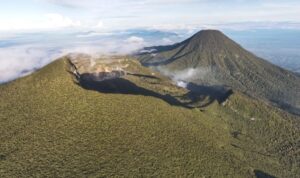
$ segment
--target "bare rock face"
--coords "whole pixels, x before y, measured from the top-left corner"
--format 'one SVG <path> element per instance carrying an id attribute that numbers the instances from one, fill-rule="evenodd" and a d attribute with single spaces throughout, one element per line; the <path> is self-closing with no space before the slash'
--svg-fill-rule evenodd
<path id="1" fill-rule="evenodd" d="M 109 56 L 104 56 L 97 58 L 92 57 L 87 55 L 80 54 L 74 55 L 76 54 L 71 54 L 73 55 L 69 55 L 69 61 L 72 67 L 71 72 L 76 76 L 77 80 L 93 81 L 98 82 L 119 78 L 126 75 L 127 74 L 126 69 L 128 66 L 126 63 L 127 58 L 126 60 L 124 57 L 113 56 L 107 57 Z"/>

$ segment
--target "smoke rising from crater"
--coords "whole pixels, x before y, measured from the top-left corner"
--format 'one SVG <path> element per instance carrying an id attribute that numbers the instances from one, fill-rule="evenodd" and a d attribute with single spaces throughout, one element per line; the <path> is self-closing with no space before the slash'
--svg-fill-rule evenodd
<path id="1" fill-rule="evenodd" d="M 204 84 L 209 83 L 213 83 L 216 85 L 220 84 L 221 83 L 217 81 L 215 75 L 215 70 L 217 70 L 213 67 L 204 67 L 190 68 L 178 71 L 172 71 L 164 67 L 162 67 L 158 66 L 160 67 L 155 67 L 155 70 L 157 70 L 163 74 L 164 75 L 169 77 L 180 87 L 186 88 L 189 82 L 199 81 Z"/>

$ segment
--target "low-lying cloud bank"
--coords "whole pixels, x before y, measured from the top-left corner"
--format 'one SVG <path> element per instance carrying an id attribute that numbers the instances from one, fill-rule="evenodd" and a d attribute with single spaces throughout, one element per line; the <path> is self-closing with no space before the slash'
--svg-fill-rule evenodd
<path id="1" fill-rule="evenodd" d="M 96 56 L 103 54 L 127 54 L 132 52 L 142 47 L 144 45 L 141 43 L 130 43 L 124 42 L 123 45 L 118 45 L 112 42 L 102 42 L 104 43 L 92 45 L 88 44 L 81 44 L 77 46 L 67 47 L 61 47 L 53 48 L 46 46 L 40 47 L 36 45 L 24 45 L 4 48 L 0 48 L 0 83 L 6 82 L 28 74 L 29 74 L 37 69 L 42 67 L 56 59 L 62 56 L 66 55 L 70 53 L 84 53 Z"/>
<path id="2" fill-rule="evenodd" d="M 138 29 L 132 29 L 123 31 L 101 32 L 97 31 L 77 32 L 72 31 L 66 32 L 52 32 L 30 33 L 20 34 L 0 33 L 0 83 L 7 82 L 28 74 L 60 57 L 69 53 L 86 53 L 94 56 L 106 54 L 118 54 L 122 55 L 131 53 L 146 46 L 159 45 L 166 45 L 178 42 L 187 38 L 196 31 L 191 32 L 188 30 L 179 30 L 174 33 L 174 31 L 166 31 Z M 256 31 L 224 31 L 227 34 L 243 46 L 262 57 L 276 64 L 296 72 L 300 72 L 300 52 L 299 48 L 300 44 L 296 37 L 300 37 L 300 31 L 290 30 L 271 30 L 260 30 Z M 198 70 L 192 69 L 179 72 L 174 76 L 176 81 L 181 81 L 180 85 L 185 85 L 182 82 L 194 75 L 206 76 L 209 72 L 205 69 Z"/>
<path id="3" fill-rule="evenodd" d="M 37 69 L 42 67 L 56 59 L 64 55 L 71 53 L 85 53 L 93 56 L 114 54 L 121 55 L 130 54 L 146 46 L 158 44 L 164 42 L 166 38 L 174 39 L 178 37 L 172 33 L 157 33 L 149 39 L 153 31 L 141 31 L 115 32 L 109 33 L 92 32 L 58 34 L 48 33 L 42 34 L 22 34 L 7 36 L 0 38 L 0 83 L 8 82 L 22 76 L 29 74 Z M 161 36 L 165 37 L 160 40 Z M 148 34 L 148 38 L 145 34 Z"/>
<path id="4" fill-rule="evenodd" d="M 45 65 L 53 60 L 59 56 L 59 52 L 55 52 L 48 49 L 46 49 L 42 47 L 26 45 L 21 45 L 23 46 L 17 46 L 5 48 L 0 48 L 0 83 L 9 81 L 14 79 L 28 74 L 32 71 Z"/>

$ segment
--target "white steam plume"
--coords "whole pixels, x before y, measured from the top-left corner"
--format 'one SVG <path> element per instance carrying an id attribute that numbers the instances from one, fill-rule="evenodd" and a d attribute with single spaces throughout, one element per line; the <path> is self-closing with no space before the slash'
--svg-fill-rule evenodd
<path id="1" fill-rule="evenodd" d="M 212 83 L 219 84 L 219 83 L 216 79 L 214 70 L 216 69 L 213 67 L 204 67 L 190 68 L 182 70 L 176 71 L 172 71 L 164 67 L 156 67 L 155 69 L 162 73 L 164 75 L 169 77 L 180 87 L 186 88 L 189 82 L 197 81 L 199 82 L 200 81 L 203 83 Z"/>

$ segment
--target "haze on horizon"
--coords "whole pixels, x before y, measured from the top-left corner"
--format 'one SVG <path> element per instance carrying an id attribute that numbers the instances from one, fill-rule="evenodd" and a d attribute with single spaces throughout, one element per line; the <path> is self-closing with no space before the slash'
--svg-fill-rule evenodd
<path id="1" fill-rule="evenodd" d="M 295 64 L 300 58 L 299 42 L 295 39 L 300 36 L 300 2 L 296 0 L 281 1 L 277 0 L 255 0 L 251 1 L 241 0 L 143 0 L 138 1 L 132 0 L 92 0 L 88 1 L 74 0 L 10 0 L 12 1 L 1 1 L 0 12 L 0 83 L 8 81 L 27 74 L 43 66 L 62 55 L 72 52 L 97 53 L 129 53 L 146 46 L 172 44 L 180 41 L 190 36 L 201 29 L 220 29 L 251 51 L 267 59 L 276 64 L 295 71 L 300 71 L 300 64 Z"/>

